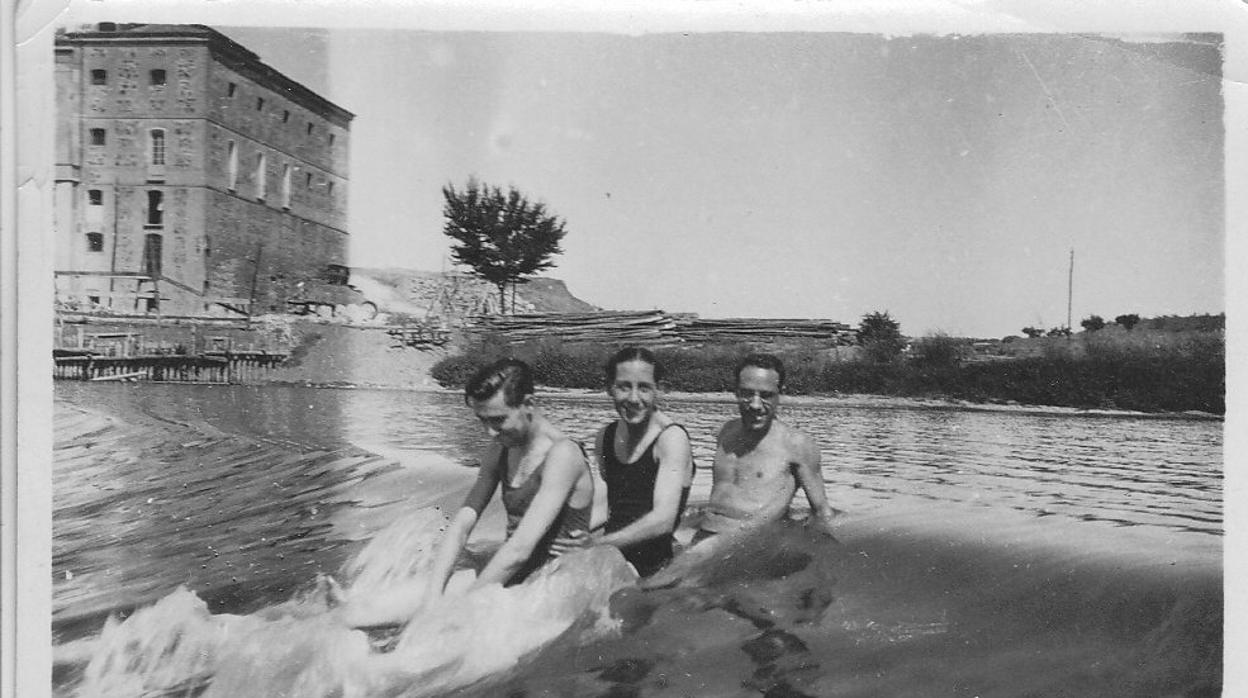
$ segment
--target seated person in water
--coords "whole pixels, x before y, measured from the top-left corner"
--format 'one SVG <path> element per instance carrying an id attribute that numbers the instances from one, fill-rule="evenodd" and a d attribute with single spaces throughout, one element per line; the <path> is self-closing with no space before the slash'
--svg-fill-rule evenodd
<path id="1" fill-rule="evenodd" d="M 557 541 L 556 550 L 565 550 L 586 544 L 602 544 L 616 546 L 642 577 L 650 576 L 668 562 L 673 556 L 673 535 L 686 502 L 694 472 L 690 440 L 684 428 L 657 407 L 663 370 L 653 353 L 643 348 L 626 347 L 615 354 L 604 366 L 607 390 L 619 418 L 603 427 L 596 436 L 596 450 L 599 472 L 606 485 L 606 509 L 605 534 L 594 537 L 583 535 Z"/>
<path id="2" fill-rule="evenodd" d="M 374 600 L 344 605 L 338 612 L 345 623 L 356 627 L 377 626 L 405 622 L 419 607 L 441 596 L 463 549 L 483 510 L 501 485 L 501 498 L 507 516 L 506 539 L 474 581 L 470 589 L 492 584 L 516 585 L 553 557 L 549 547 L 556 537 L 568 537 L 588 530 L 594 498 L 594 480 L 581 448 L 546 419 L 534 401 L 534 384 L 530 367 L 519 360 L 503 359 L 482 369 L 466 384 L 465 399 L 492 439 L 484 454 L 476 481 L 461 507 L 453 517 L 435 553 L 428 588 L 386 599 L 384 604 Z"/>
<path id="3" fill-rule="evenodd" d="M 811 508 L 811 524 L 831 536 L 833 512 L 826 495 L 821 469 L 819 448 L 812 438 L 779 420 L 776 415 L 786 372 L 779 358 L 769 354 L 753 354 L 744 358 L 736 367 L 735 392 L 739 417 L 726 423 L 719 432 L 713 466 L 713 479 L 709 505 L 700 530 L 694 537 L 695 543 L 713 535 L 757 527 L 784 518 L 798 486 L 803 489 Z"/>
<path id="4" fill-rule="evenodd" d="M 820 453 L 815 440 L 777 419 L 777 410 L 785 375 L 782 362 L 771 354 L 752 354 L 737 365 L 735 391 L 739 417 L 726 423 L 719 432 L 713 466 L 713 480 L 709 503 L 699 530 L 692 539 L 693 547 L 662 573 L 642 582 L 642 587 L 659 587 L 677 582 L 702 560 L 718 557 L 740 536 L 746 535 L 765 525 L 785 518 L 798 485 L 804 490 L 812 511 L 809 523 L 831 537 L 833 510 L 828 502 L 821 473 Z"/>

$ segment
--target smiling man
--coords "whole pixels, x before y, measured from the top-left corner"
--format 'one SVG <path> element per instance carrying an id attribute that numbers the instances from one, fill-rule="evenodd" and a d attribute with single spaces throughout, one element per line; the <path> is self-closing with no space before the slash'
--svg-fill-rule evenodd
<path id="1" fill-rule="evenodd" d="M 696 543 L 713 535 L 750 529 L 784 518 L 799 484 L 804 491 L 812 510 L 810 523 L 830 536 L 833 511 L 827 499 L 820 467 L 820 452 L 814 440 L 779 420 L 777 410 L 785 375 L 783 364 L 777 357 L 767 354 L 752 354 L 741 360 L 736 369 L 736 395 L 739 417 L 726 423 L 719 432 L 713 467 L 713 481 L 708 510 L 698 532 L 692 540 Z"/>

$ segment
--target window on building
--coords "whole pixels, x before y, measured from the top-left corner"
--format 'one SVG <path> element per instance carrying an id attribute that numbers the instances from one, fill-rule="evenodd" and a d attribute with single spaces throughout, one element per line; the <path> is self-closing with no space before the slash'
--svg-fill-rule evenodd
<path id="1" fill-rule="evenodd" d="M 165 133 L 164 129 L 151 129 L 149 132 L 149 139 L 150 161 L 151 165 L 165 165 Z"/>
<path id="2" fill-rule="evenodd" d="M 163 192 L 158 190 L 149 190 L 147 193 L 147 206 L 146 225 L 152 227 L 163 226 Z"/>
<path id="3" fill-rule="evenodd" d="M 313 177 L 312 173 L 308 172 L 305 175 L 305 188 L 311 189 L 313 184 Z"/>
<path id="4" fill-rule="evenodd" d="M 290 114 L 289 110 L 283 110 L 282 121 L 283 123 L 287 123 L 289 120 Z"/>
<path id="5" fill-rule="evenodd" d="M 263 97 L 258 97 L 256 103 L 256 111 L 262 111 L 264 107 L 265 101 Z"/>
<path id="6" fill-rule="evenodd" d="M 101 305 L 101 296 L 96 292 L 92 291 L 87 295 L 87 299 L 88 303 L 95 305 Z"/>
<path id="7" fill-rule="evenodd" d="M 238 152 L 236 143 L 231 139 L 227 144 L 227 188 L 231 191 L 236 190 L 238 167 Z"/>
<path id="8" fill-rule="evenodd" d="M 335 143 L 335 134 L 330 133 L 332 134 L 329 134 L 329 143 L 330 147 L 333 147 Z"/>
<path id="9" fill-rule="evenodd" d="M 151 86 L 162 86 L 166 84 L 167 76 L 166 70 L 162 69 L 152 69 L 149 74 L 149 81 Z"/>
<path id="10" fill-rule="evenodd" d="M 227 97 L 232 98 L 236 95 L 237 85 L 234 83 L 229 81 L 227 89 Z"/>
<path id="11" fill-rule="evenodd" d="M 92 189 L 88 191 L 88 200 L 90 205 L 97 206 L 103 205 L 103 201 L 102 190 Z"/>
<path id="12" fill-rule="evenodd" d="M 262 202 L 266 197 L 266 186 L 267 182 L 266 173 L 266 159 L 265 154 L 261 153 L 256 155 L 256 169 L 255 173 L 256 185 L 256 198 Z"/>
<path id="13" fill-rule="evenodd" d="M 155 278 L 161 276 L 162 266 L 162 250 L 163 244 L 162 235 L 155 233 L 150 233 L 145 236 L 144 252 L 143 254 L 144 272 L 150 277 Z"/>
<path id="14" fill-rule="evenodd" d="M 205 235 L 204 242 L 204 253 L 205 257 L 211 257 L 211 240 L 210 236 Z"/>
<path id="15" fill-rule="evenodd" d="M 332 198 L 334 191 L 334 182 L 328 180 L 327 187 L 326 191 L 328 196 Z"/>
<path id="16" fill-rule="evenodd" d="M 306 124 L 306 134 L 310 135 L 312 134 L 314 129 L 314 125 L 311 121 Z"/>
<path id="17" fill-rule="evenodd" d="M 291 205 L 291 167 L 288 163 L 283 166 L 281 185 L 281 205 L 283 209 L 289 209 Z"/>
<path id="18" fill-rule="evenodd" d="M 91 85 L 107 85 L 107 71 L 103 69 L 94 69 L 90 71 L 91 77 Z"/>
<path id="19" fill-rule="evenodd" d="M 99 232 L 90 232 L 86 234 L 88 252 L 102 252 L 104 247 L 104 241 L 103 234 Z"/>
<path id="20" fill-rule="evenodd" d="M 106 130 L 102 128 L 92 128 L 90 131 L 90 141 L 92 146 L 102 146 L 106 144 Z"/>

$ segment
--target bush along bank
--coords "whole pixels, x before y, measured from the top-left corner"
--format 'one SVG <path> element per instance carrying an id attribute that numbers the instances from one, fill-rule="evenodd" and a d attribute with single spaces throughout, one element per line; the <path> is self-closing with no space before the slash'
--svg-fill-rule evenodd
<path id="1" fill-rule="evenodd" d="M 786 394 L 872 394 L 903 397 L 949 398 L 971 401 L 1158 412 L 1198 411 L 1221 415 L 1225 413 L 1225 356 L 1223 336 L 1217 332 L 1196 334 L 1167 342 L 1149 343 L 1082 342 L 1068 350 L 1052 350 L 1038 356 L 993 360 L 966 361 L 966 353 L 950 345 L 957 342 L 940 336 L 917 341 L 913 354 L 891 361 L 839 360 L 827 350 L 811 346 L 774 351 L 786 362 Z M 548 387 L 600 389 L 605 385 L 601 367 L 617 347 L 544 341 L 511 344 L 489 337 L 435 364 L 431 376 L 444 387 L 461 388 L 476 369 L 506 355 L 524 360 L 534 367 L 538 382 Z M 666 390 L 689 392 L 726 392 L 732 389 L 732 367 L 753 347 L 738 344 L 656 349 L 655 353 L 667 368 Z"/>

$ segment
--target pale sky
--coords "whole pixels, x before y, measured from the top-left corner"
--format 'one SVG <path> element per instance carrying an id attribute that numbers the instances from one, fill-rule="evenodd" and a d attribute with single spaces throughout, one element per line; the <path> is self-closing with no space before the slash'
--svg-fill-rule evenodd
<path id="1" fill-rule="evenodd" d="M 825 317 L 855 324 L 864 313 L 886 309 L 914 336 L 936 331 L 975 336 L 1016 335 L 1023 326 L 1065 324 L 1069 255 L 1075 249 L 1074 318 L 1135 312 L 1145 316 L 1223 311 L 1224 182 L 1220 36 L 1207 34 L 1114 38 L 1102 35 L 999 35 L 896 37 L 842 33 L 674 33 L 631 36 L 596 33 L 426 32 L 403 30 L 222 28 L 266 62 L 354 112 L 350 182 L 351 265 L 442 269 L 449 245 L 442 229 L 440 186 L 475 175 L 488 183 L 515 186 L 566 219 L 565 253 L 548 275 L 564 279 L 574 294 L 604 308 L 696 312 L 704 316 Z"/>
<path id="2" fill-rule="evenodd" d="M 1066 323 L 1069 252 L 1075 253 L 1073 323 L 1087 316 L 1187 314 L 1224 312 L 1225 180 L 1221 35 L 1214 34 L 1094 33 L 883 34 L 854 25 L 855 31 L 666 31 L 624 34 L 600 23 L 590 32 L 245 27 L 207 20 L 279 70 L 352 112 L 349 227 L 351 266 L 439 270 L 447 264 L 449 241 L 442 233 L 440 186 L 476 177 L 543 201 L 568 224 L 563 253 L 548 275 L 565 280 L 574 295 L 605 308 L 695 312 L 707 317 L 819 317 L 855 324 L 867 312 L 889 311 L 910 336 L 938 332 L 993 338 Z M 100 16 L 99 2 L 77 6 Z"/>

